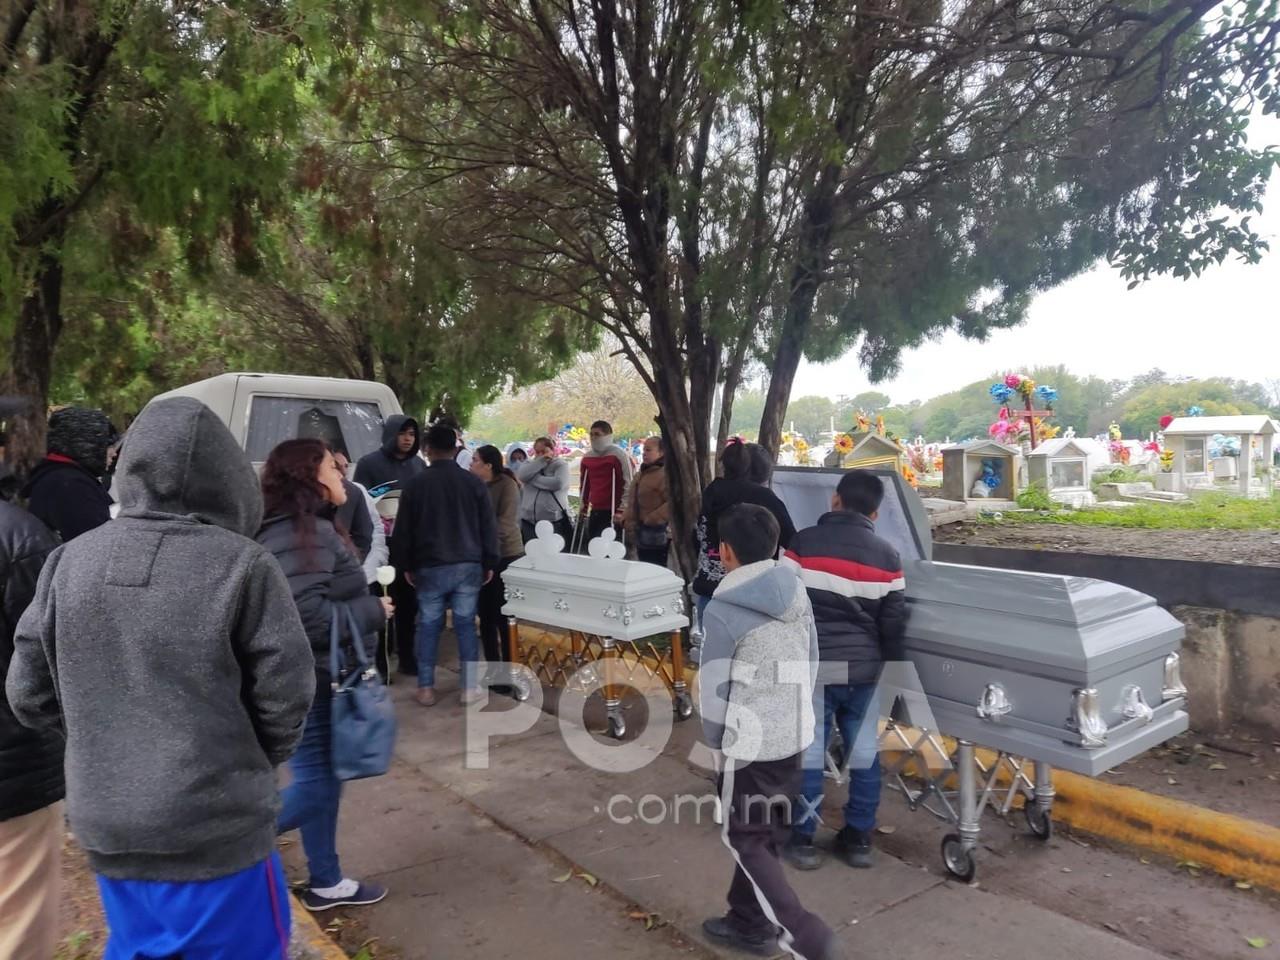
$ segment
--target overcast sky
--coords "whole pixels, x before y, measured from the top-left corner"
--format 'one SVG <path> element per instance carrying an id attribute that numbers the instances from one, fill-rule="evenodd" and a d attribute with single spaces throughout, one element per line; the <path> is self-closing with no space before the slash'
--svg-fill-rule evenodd
<path id="1" fill-rule="evenodd" d="M 1273 248 L 1257 266 L 1230 261 L 1187 281 L 1158 276 L 1129 292 L 1118 272 L 1104 264 L 1035 299 L 1023 326 L 994 333 L 985 343 L 968 341 L 951 332 L 904 355 L 901 372 L 894 380 L 871 387 L 853 352 L 825 366 L 803 362 L 791 396 L 818 394 L 834 397 L 876 388 L 890 395 L 894 403 L 922 400 L 959 388 L 996 370 L 1018 370 L 1039 365 L 1064 364 L 1075 373 L 1096 375 L 1109 379 L 1126 379 L 1156 367 L 1171 374 L 1197 377 L 1224 376 L 1257 381 L 1280 377 L 1280 175 L 1272 178 L 1263 215 L 1255 217 L 1251 224 Z M 1280 120 L 1255 121 L 1249 132 L 1254 145 L 1280 144 Z"/>

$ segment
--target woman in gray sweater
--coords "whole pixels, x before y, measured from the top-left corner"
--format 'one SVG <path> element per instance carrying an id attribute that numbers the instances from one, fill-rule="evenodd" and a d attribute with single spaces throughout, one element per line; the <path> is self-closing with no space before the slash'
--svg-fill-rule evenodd
<path id="1" fill-rule="evenodd" d="M 573 525 L 570 515 L 568 496 L 570 486 L 569 465 L 556 456 L 554 443 L 550 438 L 542 437 L 535 441 L 531 458 L 517 468 L 516 477 L 522 485 L 519 519 L 522 537 L 525 543 L 534 538 L 536 524 L 543 520 L 550 521 L 568 545 L 573 541 Z"/>

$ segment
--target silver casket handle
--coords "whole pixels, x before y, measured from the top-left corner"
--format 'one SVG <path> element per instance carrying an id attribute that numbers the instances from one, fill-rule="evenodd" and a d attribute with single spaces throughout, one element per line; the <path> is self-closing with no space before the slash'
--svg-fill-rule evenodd
<path id="1" fill-rule="evenodd" d="M 1012 706 L 1003 687 L 995 682 L 986 685 L 976 709 L 977 715 L 982 719 L 993 722 L 998 722 L 1012 711 Z"/>
<path id="2" fill-rule="evenodd" d="M 1088 748 L 1098 748 L 1106 745 L 1108 726 L 1101 715 L 1098 692 L 1093 688 L 1081 688 L 1073 692 L 1072 720 L 1081 740 L 1081 746 Z"/>
<path id="3" fill-rule="evenodd" d="M 1154 716 L 1154 710 L 1147 704 L 1141 687 L 1135 684 L 1130 684 L 1124 688 L 1122 696 L 1122 711 L 1125 718 L 1131 720 L 1139 720 L 1144 723 L 1150 723 Z"/>

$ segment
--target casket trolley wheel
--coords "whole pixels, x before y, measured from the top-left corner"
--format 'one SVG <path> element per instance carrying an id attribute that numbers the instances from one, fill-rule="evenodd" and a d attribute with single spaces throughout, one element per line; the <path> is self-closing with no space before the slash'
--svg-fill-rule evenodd
<path id="1" fill-rule="evenodd" d="M 974 849 L 965 847 L 964 842 L 958 834 L 949 834 L 942 840 L 941 851 L 944 865 L 949 874 L 962 882 L 969 883 L 973 881 L 976 875 L 977 864 Z"/>
<path id="2" fill-rule="evenodd" d="M 693 705 L 691 697 L 688 693 L 681 693 L 676 696 L 674 703 L 674 713 L 678 720 L 686 720 L 691 717 L 693 710 Z"/>
<path id="3" fill-rule="evenodd" d="M 1038 839 L 1046 842 L 1052 838 L 1054 833 L 1054 826 L 1050 810 L 1037 804 L 1034 799 L 1028 798 L 1023 809 L 1025 818 L 1031 834 Z"/>
<path id="4" fill-rule="evenodd" d="M 625 736 L 627 727 L 625 720 L 621 715 L 610 713 L 607 719 L 608 723 L 608 736 L 614 739 L 620 740 Z"/>

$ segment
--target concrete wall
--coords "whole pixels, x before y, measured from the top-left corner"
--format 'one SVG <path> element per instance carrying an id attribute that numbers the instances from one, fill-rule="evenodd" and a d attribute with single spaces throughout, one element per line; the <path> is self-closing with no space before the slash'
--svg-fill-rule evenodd
<path id="1" fill-rule="evenodd" d="M 1182 678 L 1188 689 L 1188 705 L 1193 728 L 1212 733 L 1242 721 L 1280 736 L 1280 567 L 1253 567 L 1148 558 L 1117 557 L 944 544 L 934 544 L 934 560 L 1105 579 L 1151 595 L 1187 627 L 1182 652 Z"/>

